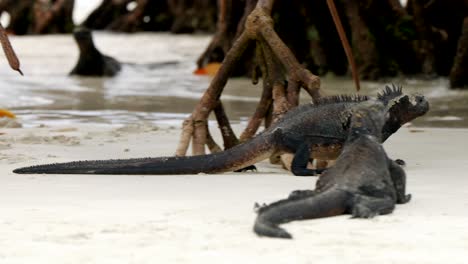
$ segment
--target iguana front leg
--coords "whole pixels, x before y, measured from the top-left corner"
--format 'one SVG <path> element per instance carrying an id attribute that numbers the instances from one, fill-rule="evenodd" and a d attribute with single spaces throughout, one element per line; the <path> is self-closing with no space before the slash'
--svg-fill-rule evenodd
<path id="1" fill-rule="evenodd" d="M 397 197 L 397 203 L 399 204 L 403 204 L 409 202 L 411 198 L 411 194 L 406 194 L 406 175 L 404 171 L 398 163 L 390 159 L 388 159 L 389 169 L 391 177 L 393 182 Z"/>
<path id="2" fill-rule="evenodd" d="M 353 204 L 351 209 L 351 213 L 353 218 L 371 218 L 377 215 L 389 214 L 394 210 L 395 204 L 393 200 L 389 197 L 379 198 L 381 197 L 374 197 L 365 195 L 361 195 L 357 194 L 354 198 Z"/>
<path id="3" fill-rule="evenodd" d="M 282 128 L 278 128 L 273 131 L 274 135 L 276 141 L 280 142 L 288 151 L 287 152 L 295 154 L 291 164 L 290 169 L 292 173 L 296 176 L 314 176 L 323 172 L 326 169 L 308 169 L 307 167 L 310 161 L 311 156 L 314 137 L 303 136 L 292 133 L 285 133 L 280 129 Z"/>
<path id="4" fill-rule="evenodd" d="M 312 151 L 311 146 L 312 145 L 306 142 L 305 142 L 301 144 L 300 144 L 295 153 L 294 158 L 291 165 L 291 169 L 292 173 L 296 176 L 314 176 L 323 172 L 326 169 L 308 169 L 307 166 L 309 162 Z"/>

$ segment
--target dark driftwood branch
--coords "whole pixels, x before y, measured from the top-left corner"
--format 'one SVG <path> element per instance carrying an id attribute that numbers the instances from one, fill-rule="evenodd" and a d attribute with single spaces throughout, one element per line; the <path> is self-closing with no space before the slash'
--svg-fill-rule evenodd
<path id="1" fill-rule="evenodd" d="M 13 70 L 18 71 L 22 76 L 23 74 L 20 68 L 20 62 L 10 42 L 7 34 L 3 26 L 0 23 L 0 42 L 2 46 L 4 52 L 10 66 Z"/>
<path id="2" fill-rule="evenodd" d="M 274 0 L 259 0 L 257 4 L 257 8 L 260 9 L 262 9 L 265 14 L 269 16 L 271 16 L 272 9 L 274 4 Z"/>
<path id="3" fill-rule="evenodd" d="M 262 21 L 264 26 L 261 29 L 261 34 L 262 38 L 266 41 L 271 48 L 274 54 L 281 63 L 285 69 L 288 74 L 289 79 L 300 84 L 311 96 L 313 99 L 317 99 L 321 96 L 319 92 L 320 85 L 320 81 L 319 77 L 313 74 L 308 70 L 303 67 L 297 60 L 294 56 L 289 48 L 285 45 L 273 29 L 272 26 L 265 26 L 273 22 L 267 21 Z"/>
<path id="4" fill-rule="evenodd" d="M 272 91 L 271 87 L 263 89 L 262 95 L 260 100 L 254 113 L 244 131 L 240 137 L 240 142 L 245 141 L 249 139 L 255 135 L 259 128 L 261 124 L 263 119 L 265 119 L 271 106 L 272 100 Z"/>
<path id="5" fill-rule="evenodd" d="M 262 122 L 262 120 L 266 118 L 271 107 L 272 102 L 273 98 L 272 95 L 272 91 L 273 85 L 269 80 L 265 78 L 268 74 L 266 67 L 265 57 L 264 52 L 263 44 L 258 42 L 256 49 L 256 61 L 263 77 L 264 75 L 262 94 L 260 100 L 254 113 L 245 129 L 241 135 L 240 138 L 241 141 L 245 141 L 253 137 L 258 130 Z"/>
<path id="6" fill-rule="evenodd" d="M 136 8 L 124 16 L 117 20 L 116 20 L 109 25 L 108 28 L 112 30 L 116 30 L 119 29 L 126 32 L 135 32 L 142 22 L 146 7 L 147 9 L 149 5 L 149 0 L 138 0 L 136 1 L 137 3 Z"/>
<path id="7" fill-rule="evenodd" d="M 214 153 L 222 151 L 221 147 L 216 143 L 209 131 L 208 125 L 206 122 L 206 128 L 207 134 L 206 143 L 211 153 Z"/>
<path id="8" fill-rule="evenodd" d="M 182 125 L 182 131 L 180 136 L 179 143 L 177 147 L 175 155 L 178 156 L 185 156 L 187 151 L 190 144 L 194 129 L 192 116 L 190 117 L 185 120 L 184 121 Z"/>
<path id="9" fill-rule="evenodd" d="M 228 39 L 227 35 L 229 34 L 227 24 L 226 26 L 227 21 L 227 17 L 231 11 L 232 7 L 232 2 L 229 0 L 218 0 L 218 19 L 216 27 L 217 27 L 215 34 L 207 48 L 197 61 L 197 65 L 200 69 L 205 65 L 210 62 L 210 54 L 214 53 L 217 48 L 219 48 L 226 54 L 228 51 L 231 43 Z"/>
<path id="10" fill-rule="evenodd" d="M 238 143 L 219 99 L 229 77 L 233 72 L 244 52 L 253 40 L 257 43 L 256 53 L 258 66 L 262 69 L 264 88 L 260 102 L 247 128 L 241 136 L 241 140 L 245 140 L 253 136 L 264 118 L 268 126 L 269 112 L 273 115 L 274 120 L 286 112 L 292 105 L 296 105 L 298 101 L 299 87 L 303 86 L 315 99 L 321 96 L 318 92 L 320 83 L 319 78 L 301 66 L 287 46 L 282 41 L 273 29 L 273 22 L 270 16 L 274 0 L 260 0 L 254 9 L 246 19 L 245 28 L 226 55 L 219 70 L 189 118 L 183 122 L 183 131 L 176 155 L 185 155 L 192 139 L 192 150 L 194 155 L 200 155 L 205 153 L 205 145 L 214 146 L 215 144 L 209 133 L 207 122 L 209 114 L 214 111 L 227 149 Z M 221 5 L 220 20 L 226 15 L 226 3 L 231 3 L 220 0 Z M 286 86 L 286 75 L 290 80 L 290 86 Z"/>
<path id="11" fill-rule="evenodd" d="M 193 154 L 200 155 L 205 153 L 204 147 L 207 133 L 206 128 L 196 124 L 201 122 L 205 123 L 210 113 L 216 106 L 229 77 L 232 73 L 242 54 L 245 50 L 250 40 L 246 34 L 242 34 L 233 45 L 233 46 L 226 56 L 220 68 L 192 113 L 191 117 L 184 122 L 183 127 L 183 136 L 180 140 L 176 155 L 181 156 L 185 155 L 188 148 L 191 136 L 193 136 L 192 146 Z M 188 126 L 193 126 L 193 131 L 186 127 Z M 187 134 L 191 131 L 191 135 Z"/>
<path id="12" fill-rule="evenodd" d="M 263 120 L 265 120 L 265 127 L 269 125 L 298 103 L 300 86 L 306 89 L 315 100 L 320 97 L 319 89 L 320 83 L 319 78 L 299 64 L 290 49 L 286 46 L 273 29 L 273 22 L 270 16 L 274 0 L 260 0 L 253 11 L 249 14 L 245 20 L 244 30 L 235 41 L 232 47 L 227 53 L 220 68 L 199 102 L 188 119 L 184 121 L 181 138 L 176 154 L 180 156 L 186 154 L 190 141 L 192 141 L 192 150 L 194 155 L 200 155 L 205 153 L 205 144 L 209 147 L 211 151 L 217 151 L 216 145 L 209 132 L 207 124 L 208 117 L 211 112 L 215 113 L 224 140 L 225 148 L 232 147 L 239 142 L 235 136 L 221 103 L 219 99 L 228 79 L 232 74 L 240 59 L 252 41 L 256 43 L 255 55 L 256 57 L 254 70 L 261 68 L 263 83 L 263 92 L 256 110 L 241 137 L 241 141 L 248 139 L 256 133 Z M 221 8 L 221 18 L 225 9 Z M 255 83 L 256 78 L 254 73 L 253 79 Z M 221 0 L 220 3 L 227 3 Z"/>
<path id="13" fill-rule="evenodd" d="M 228 118 L 226 114 L 222 103 L 219 101 L 217 106 L 215 107 L 214 111 L 224 143 L 224 149 L 228 149 L 238 144 L 239 142 L 231 126 Z"/>
<path id="14" fill-rule="evenodd" d="M 273 112 L 272 111 L 273 118 L 273 122 L 275 122 L 286 112 L 290 109 L 290 106 L 287 99 L 286 89 L 284 84 L 285 82 L 285 77 L 280 66 L 280 64 L 275 57 L 271 48 L 265 41 L 261 41 L 267 73 L 265 77 L 266 81 L 272 86 Z"/>
<path id="15" fill-rule="evenodd" d="M 271 14 L 274 0 L 259 0 L 253 9 L 254 0 L 247 0 L 245 10 L 250 13 L 241 18 L 242 24 L 238 27 L 237 37 L 231 49 L 227 51 L 221 67 L 189 118 L 183 122 L 183 130 L 180 143 L 176 155 L 185 155 L 191 139 L 193 155 L 205 154 L 205 144 L 214 152 L 219 150 L 211 137 L 207 124 L 209 113 L 214 112 L 222 134 L 225 148 L 229 148 L 239 143 L 233 131 L 219 98 L 228 79 L 233 72 L 251 42 L 256 42 L 252 72 L 252 80 L 255 85 L 258 81 L 258 68 L 261 73 L 263 85 L 263 91 L 257 107 L 246 128 L 241 135 L 240 141 L 244 141 L 254 136 L 263 121 L 267 128 L 293 107 L 299 105 L 299 94 L 301 88 L 305 89 L 314 100 L 320 98 L 320 79 L 301 65 L 290 50 L 274 30 Z M 199 67 L 206 64 L 214 50 L 224 46 L 229 38 L 226 37 L 227 28 L 225 17 L 233 2 L 229 0 L 219 0 L 220 8 L 218 31 L 211 44 L 198 62 Z M 328 0 L 329 6 L 349 60 L 357 88 L 359 91 L 359 83 L 353 59 L 341 24 L 337 16 L 336 7 L 330 5 L 330 0 Z M 270 157 L 272 162 L 283 161 L 283 165 L 289 169 L 292 155 L 283 155 L 279 157 Z M 241 28 L 243 33 L 239 33 Z"/>
<path id="16" fill-rule="evenodd" d="M 462 34 L 460 38 L 459 37 L 457 52 L 453 66 L 451 70 L 450 77 L 450 86 L 453 88 L 462 88 L 467 85 L 468 81 L 468 15 L 463 22 L 462 30 Z"/>
<path id="17" fill-rule="evenodd" d="M 71 31 L 73 26 L 72 15 L 74 7 L 74 0 L 57 0 L 49 7 L 49 3 L 42 1 L 38 1 L 36 0 L 34 4 L 34 25 L 33 32 L 36 34 L 42 34 L 46 33 L 51 30 L 52 27 L 59 27 L 63 29 L 55 29 L 59 32 L 67 32 Z"/>
<path id="18" fill-rule="evenodd" d="M 214 61 L 218 62 L 224 58 L 225 54 L 227 54 L 233 42 L 239 37 L 242 32 L 238 30 L 239 24 L 239 18 L 237 14 L 242 11 L 241 5 L 243 2 L 236 0 L 218 0 L 218 20 L 216 24 L 216 31 L 209 45 L 197 61 L 197 65 L 200 69 L 207 64 Z"/>
<path id="19" fill-rule="evenodd" d="M 299 84 L 295 81 L 294 80 L 290 80 L 288 83 L 287 88 L 287 99 L 289 103 L 292 107 L 298 106 L 299 104 L 299 96 L 300 88 Z"/>
<path id="20" fill-rule="evenodd" d="M 348 41 L 345 33 L 335 5 L 333 0 L 327 0 L 327 4 L 328 6 L 334 22 L 336 26 L 340 39 L 343 45 L 348 62 L 350 65 L 353 78 L 357 91 L 361 90 L 360 89 L 360 85 L 359 78 L 356 68 L 357 69 L 350 45 Z"/>

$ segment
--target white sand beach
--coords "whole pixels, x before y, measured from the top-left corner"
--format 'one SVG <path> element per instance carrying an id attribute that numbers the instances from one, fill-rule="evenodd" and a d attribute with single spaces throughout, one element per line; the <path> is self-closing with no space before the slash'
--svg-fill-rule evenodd
<path id="1" fill-rule="evenodd" d="M 37 164 L 87 159 L 104 159 L 172 155 L 179 137 L 179 129 L 172 127 L 155 127 L 150 125 L 117 127 L 78 124 L 64 127 L 20 128 L 0 129 L 0 264 L 126 263 L 389 263 L 468 263 L 468 129 L 403 128 L 384 144 L 391 157 L 404 159 L 407 163 L 408 191 L 414 197 L 409 204 L 397 206 L 393 214 L 368 220 L 352 219 L 348 216 L 294 222 L 283 226 L 294 235 L 294 240 L 282 240 L 257 237 L 251 230 L 256 215 L 253 211 L 254 202 L 271 202 L 285 197 L 291 190 L 313 188 L 316 179 L 312 177 L 295 177 L 278 167 L 262 162 L 258 172 L 211 175 L 167 176 L 50 175 L 16 175 L 11 172 L 14 168 Z"/>

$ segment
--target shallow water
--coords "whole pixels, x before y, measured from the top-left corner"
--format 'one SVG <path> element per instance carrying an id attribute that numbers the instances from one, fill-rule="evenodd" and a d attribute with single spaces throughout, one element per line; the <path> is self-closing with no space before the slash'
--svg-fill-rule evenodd
<path id="1" fill-rule="evenodd" d="M 177 124 L 190 113 L 210 81 L 210 77 L 192 75 L 196 59 L 210 41 L 210 36 L 174 35 L 155 33 L 142 33 L 133 35 L 98 32 L 94 34 L 96 44 L 101 51 L 125 63 L 122 72 L 114 78 L 85 78 L 68 76 L 68 72 L 73 68 L 78 56 L 76 45 L 70 35 L 12 37 L 13 44 L 21 60 L 24 78 L 9 69 L 6 62 L 2 57 L 0 63 L 0 108 L 8 108 L 17 114 L 24 126 L 69 124 L 79 122 L 101 124 L 124 124 L 140 122 L 169 122 Z M 406 92 L 418 92 L 427 96 L 431 103 L 431 110 L 428 115 L 416 121 L 415 125 L 435 126 L 464 127 L 468 125 L 468 92 L 447 90 L 447 82 L 444 78 L 431 81 L 399 80 L 392 80 L 403 84 Z M 254 86 L 246 79 L 237 78 L 230 81 L 222 98 L 229 116 L 236 121 L 246 120 L 253 112 L 261 90 L 260 86 Z M 330 77 L 322 78 L 322 87 L 328 94 L 353 92 L 353 83 L 347 78 Z M 386 83 L 364 82 L 363 93 L 375 95 Z M 159 67 L 154 65 L 162 62 L 177 62 Z M 303 101 L 307 102 L 307 96 L 303 95 Z"/>

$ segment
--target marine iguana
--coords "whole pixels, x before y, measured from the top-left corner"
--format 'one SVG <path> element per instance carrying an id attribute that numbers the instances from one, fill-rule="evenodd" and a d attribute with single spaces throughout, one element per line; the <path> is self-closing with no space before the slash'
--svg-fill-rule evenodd
<path id="1" fill-rule="evenodd" d="M 121 69 L 121 65 L 116 59 L 102 54 L 95 46 L 92 37 L 91 31 L 86 28 L 80 27 L 74 30 L 74 38 L 79 48 L 80 53 L 78 61 L 76 65 L 70 73 L 70 75 L 95 76 L 115 76 Z"/>
<path id="2" fill-rule="evenodd" d="M 182 174 L 213 173 L 235 171 L 247 167 L 268 158 L 273 154 L 288 153 L 296 153 L 291 166 L 294 175 L 315 175 L 317 171 L 306 168 L 310 158 L 316 158 L 325 160 L 336 159 L 341 151 L 341 147 L 348 136 L 349 125 L 349 110 L 353 107 L 370 99 L 366 96 L 332 96 L 319 99 L 313 104 L 306 104 L 291 110 L 269 128 L 248 141 L 222 152 L 206 155 L 182 157 L 165 157 L 111 160 L 82 161 L 54 164 L 41 165 L 16 169 L 14 173 L 81 174 Z M 403 95 L 401 87 L 392 87 L 387 86 L 377 99 L 387 106 L 389 117 L 383 128 L 383 141 L 387 138 L 405 123 L 428 112 L 429 104 L 422 95 Z"/>
<path id="3" fill-rule="evenodd" d="M 385 107 L 381 102 L 373 102 L 369 101 L 355 107 L 351 112 L 349 136 L 344 144 L 343 149 L 334 166 L 325 171 L 317 181 L 315 190 L 295 191 L 286 199 L 258 208 L 258 215 L 254 225 L 254 232 L 261 236 L 266 236 L 280 238 L 293 238 L 289 233 L 277 225 L 296 220 L 311 219 L 346 214 L 350 214 L 354 217 L 369 218 L 381 214 L 388 214 L 392 212 L 396 203 L 407 203 L 412 196 L 405 194 L 406 176 L 404 170 L 387 156 L 381 144 L 382 134 L 386 114 Z"/>

